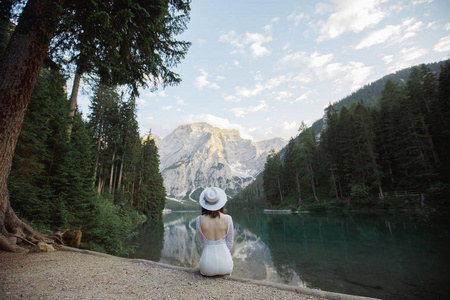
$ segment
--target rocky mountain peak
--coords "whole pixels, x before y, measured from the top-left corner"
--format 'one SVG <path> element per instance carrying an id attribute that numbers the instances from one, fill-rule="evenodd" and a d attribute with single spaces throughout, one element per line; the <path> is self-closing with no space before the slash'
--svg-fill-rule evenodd
<path id="1" fill-rule="evenodd" d="M 196 201 L 201 191 L 207 186 L 218 186 L 223 188 L 230 197 L 235 194 L 252 182 L 263 169 L 267 156 L 271 149 L 278 151 L 286 145 L 287 141 L 278 138 L 267 141 L 257 142 L 242 138 L 238 130 L 232 129 L 221 129 L 202 122 L 182 125 L 177 128 L 160 142 L 159 147 L 161 173 L 164 179 L 164 183 L 169 199 L 179 200 L 188 199 Z"/>

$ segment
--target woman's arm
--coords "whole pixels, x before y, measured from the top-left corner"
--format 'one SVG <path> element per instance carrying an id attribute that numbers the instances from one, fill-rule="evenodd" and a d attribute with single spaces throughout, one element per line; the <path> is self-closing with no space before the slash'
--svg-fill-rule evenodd
<path id="1" fill-rule="evenodd" d="M 231 216 L 228 216 L 228 231 L 226 239 L 226 245 L 230 251 L 233 245 L 234 235 L 234 229 L 233 222 Z"/>
<path id="2" fill-rule="evenodd" d="M 196 219 L 196 233 L 198 241 L 203 245 L 204 245 L 204 239 L 203 235 L 201 231 L 200 221 L 200 217 L 199 215 Z"/>

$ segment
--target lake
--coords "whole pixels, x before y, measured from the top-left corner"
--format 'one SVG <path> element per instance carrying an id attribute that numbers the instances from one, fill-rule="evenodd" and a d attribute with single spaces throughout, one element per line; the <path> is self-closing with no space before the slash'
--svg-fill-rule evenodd
<path id="1" fill-rule="evenodd" d="M 232 251 L 234 265 L 233 276 L 319 289 L 327 291 L 388 299 L 448 299 L 450 294 L 450 214 L 408 212 L 402 213 L 356 213 L 341 215 L 294 214 L 290 215 L 264 214 L 260 211 L 243 211 L 227 211 L 233 218 L 235 229 L 235 241 Z M 195 219 L 199 212 L 173 212 L 164 216 L 164 224 L 144 224 L 140 229 L 139 246 L 132 256 L 174 265 L 197 268 L 202 246 L 196 241 Z"/>

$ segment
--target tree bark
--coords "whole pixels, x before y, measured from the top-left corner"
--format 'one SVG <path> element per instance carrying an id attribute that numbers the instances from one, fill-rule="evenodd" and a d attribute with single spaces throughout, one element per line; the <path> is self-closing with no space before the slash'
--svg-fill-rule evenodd
<path id="1" fill-rule="evenodd" d="M 284 200 L 282 191 L 281 186 L 280 177 L 281 176 L 277 175 L 277 182 L 280 195 L 280 202 L 284 202 L 282 201 Z"/>
<path id="2" fill-rule="evenodd" d="M 298 196 L 298 205 L 299 207 L 302 203 L 301 194 L 301 188 L 299 178 L 299 174 L 297 170 L 296 173 L 296 181 Z"/>
<path id="3" fill-rule="evenodd" d="M 81 75 L 78 69 L 75 73 L 74 81 L 71 95 L 69 105 L 69 110 L 68 117 L 70 121 L 72 121 L 75 113 L 77 103 L 77 99 L 82 73 Z M 70 123 L 66 131 L 69 137 L 69 139 L 72 131 L 72 124 Z"/>
<path id="4" fill-rule="evenodd" d="M 121 161 L 120 172 L 118 182 L 118 187 L 120 190 L 121 186 L 123 173 L 124 161 L 124 154 L 123 152 Z"/>
<path id="5" fill-rule="evenodd" d="M 109 188 L 109 192 L 110 196 L 112 194 L 113 184 L 114 169 L 115 163 L 115 156 L 116 152 L 114 151 L 112 158 L 111 168 L 110 177 Z"/>
<path id="6" fill-rule="evenodd" d="M 311 185 L 315 202 L 319 202 L 319 200 L 316 194 L 315 183 L 314 178 L 314 174 L 313 169 L 311 163 L 309 166 L 311 177 Z"/>
<path id="7" fill-rule="evenodd" d="M 50 41 L 53 36 L 61 13 L 59 1 L 51 0 L 29 0 L 24 9 L 18 24 L 0 61 L 0 232 L 4 231 L 31 240 L 41 239 L 30 227 L 18 219 L 11 207 L 7 188 L 8 178 L 11 168 L 14 151 L 20 132 L 25 112 L 32 92 L 48 49 Z M 0 233 L 0 248 L 9 251 L 17 251 L 16 240 L 7 238 Z"/>

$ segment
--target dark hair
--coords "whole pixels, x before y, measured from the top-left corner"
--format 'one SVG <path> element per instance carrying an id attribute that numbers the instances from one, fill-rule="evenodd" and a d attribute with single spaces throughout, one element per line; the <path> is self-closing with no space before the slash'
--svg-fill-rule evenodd
<path id="1" fill-rule="evenodd" d="M 200 214 L 205 215 L 207 215 L 211 217 L 212 218 L 213 218 L 219 217 L 220 219 L 220 213 L 223 213 L 224 211 L 224 207 L 220 208 L 219 210 L 213 211 L 208 210 L 202 207 L 202 213 Z"/>

